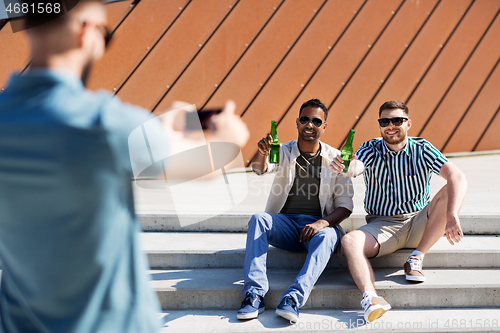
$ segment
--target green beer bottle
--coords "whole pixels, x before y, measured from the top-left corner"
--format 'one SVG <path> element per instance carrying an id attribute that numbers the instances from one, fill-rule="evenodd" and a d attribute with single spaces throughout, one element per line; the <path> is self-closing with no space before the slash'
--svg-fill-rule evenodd
<path id="1" fill-rule="evenodd" d="M 343 160 L 343 164 L 345 165 L 344 172 L 347 172 L 349 167 L 353 152 L 353 141 L 355 130 L 351 129 L 346 143 L 342 148 L 341 151 L 341 157 Z"/>
<path id="2" fill-rule="evenodd" d="M 280 148 L 279 141 L 277 133 L 277 126 L 276 121 L 273 120 L 271 123 L 271 132 L 270 134 L 273 140 L 269 142 L 270 144 L 269 159 L 269 163 L 279 163 L 280 154 L 279 149 Z"/>

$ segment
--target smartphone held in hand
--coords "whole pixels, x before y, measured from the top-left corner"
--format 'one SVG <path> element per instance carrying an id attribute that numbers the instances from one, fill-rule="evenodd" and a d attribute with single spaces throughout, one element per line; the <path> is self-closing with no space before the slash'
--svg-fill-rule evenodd
<path id="1" fill-rule="evenodd" d="M 189 112 L 186 113 L 185 124 L 185 130 L 188 131 L 206 130 L 209 129 L 214 130 L 213 125 L 211 121 L 211 117 L 222 112 L 222 109 L 210 109 L 208 110 L 201 110 Z"/>

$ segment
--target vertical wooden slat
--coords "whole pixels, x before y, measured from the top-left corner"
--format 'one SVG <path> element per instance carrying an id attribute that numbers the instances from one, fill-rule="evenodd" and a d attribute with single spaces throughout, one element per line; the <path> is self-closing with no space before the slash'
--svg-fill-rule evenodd
<path id="1" fill-rule="evenodd" d="M 379 107 L 386 101 L 391 100 L 399 100 L 405 102 L 435 58 L 441 50 L 440 45 L 444 44 L 471 4 L 471 0 L 441 0 L 413 42 L 409 45 L 408 50 L 396 67 L 390 77 L 375 97 L 355 127 L 356 133 L 353 146 L 358 147 L 362 143 L 372 138 L 380 136 L 379 128 L 377 123 Z M 410 110 L 410 117 L 414 115 L 414 111 Z M 412 135 L 414 131 L 411 128 L 409 134 Z"/>
<path id="2" fill-rule="evenodd" d="M 252 0 L 241 0 L 200 53 L 183 74 L 179 81 L 171 88 L 156 109 L 159 113 L 174 100 L 183 100 L 201 107 L 221 83 L 223 79 L 239 59 L 267 21 L 280 1 L 276 0 L 263 2 L 258 5 Z M 293 34 L 294 28 L 293 11 L 291 11 L 288 21 L 281 26 L 282 34 Z M 294 4 L 296 6 L 305 1 L 295 1 L 281 6 L 272 21 L 279 18 L 281 13 Z M 270 59 L 273 51 L 269 50 L 264 54 L 260 54 L 263 61 Z M 245 82 L 240 82 L 240 89 L 245 89 Z M 266 28 L 263 33 L 272 26 L 272 22 Z M 320 0 L 308 1 L 314 3 Z"/>
<path id="3" fill-rule="evenodd" d="M 328 130 L 324 136 L 324 141 L 339 148 L 349 131 L 363 114 L 374 96 L 385 83 L 393 69 L 407 49 L 407 45 L 410 44 L 415 35 L 420 29 L 436 4 L 436 1 L 427 1 L 419 2 L 405 1 L 375 45 L 373 45 L 371 51 L 355 73 L 346 87 L 330 109 L 331 119 Z"/>
<path id="4" fill-rule="evenodd" d="M 13 33 L 9 23 L 7 23 L 0 32 L 0 45 L 5 46 L 0 48 L 0 87 L 4 86 L 9 75 L 15 71 L 21 71 L 26 67 L 30 60 L 28 39 L 27 39 L 25 31 Z M 106 4 L 108 27 L 113 28 L 121 21 L 123 14 L 129 10 L 132 0 L 125 1 Z"/>
<path id="5" fill-rule="evenodd" d="M 487 81 L 477 98 L 471 106 L 455 131 L 453 135 L 443 151 L 444 152 L 472 151 L 486 129 L 493 117 L 496 111 L 500 106 L 500 96 L 499 92 L 500 82 L 500 65 L 498 62 L 496 67 Z"/>
<path id="6" fill-rule="evenodd" d="M 421 131 L 427 123 L 433 112 L 441 101 L 476 46 L 478 41 L 481 37 L 495 15 L 500 5 L 499 1 L 480 0 L 474 2 L 461 23 L 440 54 L 408 102 L 408 105 L 412 113 L 413 128 L 412 131 L 413 135 L 419 135 Z"/>
<path id="7" fill-rule="evenodd" d="M 500 107 L 496 112 L 494 117 L 488 127 L 484 134 L 481 138 L 477 145 L 475 146 L 474 151 L 492 150 L 496 150 L 500 149 Z"/>
<path id="8" fill-rule="evenodd" d="M 132 4 L 134 0 L 125 0 L 127 1 L 122 1 L 110 3 L 106 5 L 107 17 L 108 25 L 107 23 L 108 28 L 114 31 L 117 27 L 125 18 L 129 12 L 134 9 Z"/>
<path id="9" fill-rule="evenodd" d="M 301 83 L 295 84 L 298 88 L 310 78 L 306 75 L 311 75 L 316 69 L 317 65 L 328 52 L 331 47 L 339 37 L 341 33 L 351 16 L 344 13 L 351 13 L 360 6 L 361 0 L 348 2 L 340 1 L 328 1 L 289 54 L 274 76 L 281 75 L 286 76 L 279 85 L 288 84 L 290 79 Z M 267 53 L 271 46 L 280 41 L 269 40 L 279 36 L 268 34 L 264 38 L 258 38 L 218 91 L 207 104 L 207 108 L 220 105 L 227 99 L 234 99 L 237 105 L 238 113 L 242 113 L 248 106 L 271 75 L 275 71 L 278 57 L 269 61 L 262 59 L 262 55 Z M 245 82 L 245 89 L 239 86 L 241 82 Z"/>
<path id="10" fill-rule="evenodd" d="M 173 84 L 179 77 L 192 60 L 200 51 L 207 41 L 235 4 L 238 0 L 222 0 L 214 2 L 203 0 L 192 0 L 188 6 L 152 50 L 123 86 L 117 95 L 123 100 L 143 107 L 150 110 L 154 108 Z M 140 25 L 136 25 L 137 30 Z"/>
<path id="11" fill-rule="evenodd" d="M 139 2 L 134 9 L 114 33 L 113 40 L 104 56 L 94 67 L 88 85 L 89 89 L 104 89 L 112 91 L 116 91 L 149 52 L 149 50 L 159 36 L 181 12 L 183 7 L 188 3 L 188 0 L 173 0 L 169 1 L 157 0 L 148 0 Z"/>
<path id="12" fill-rule="evenodd" d="M 479 91 L 488 75 L 493 69 L 497 61 L 500 57 L 500 43 L 497 42 L 500 35 L 500 19 L 497 19 L 488 31 L 474 52 L 461 73 L 428 122 L 421 135 L 433 143 L 438 149 L 442 149 L 458 123 L 465 113 Z M 469 124 L 470 127 L 476 127 L 474 122 Z"/>
<path id="13" fill-rule="evenodd" d="M 0 31 L 0 87 L 4 87 L 7 83 L 8 78 L 13 72 L 22 70 L 26 65 L 29 60 L 29 42 L 25 31 L 21 31 L 13 34 L 10 23 L 7 23 Z"/>

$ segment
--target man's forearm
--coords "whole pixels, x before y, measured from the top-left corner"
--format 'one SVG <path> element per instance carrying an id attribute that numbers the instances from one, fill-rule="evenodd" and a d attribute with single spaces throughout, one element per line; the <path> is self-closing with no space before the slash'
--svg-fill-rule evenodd
<path id="1" fill-rule="evenodd" d="M 467 188 L 467 182 L 464 174 L 460 172 L 456 172 L 448 179 L 447 184 L 448 197 L 447 212 L 449 214 L 458 214 L 462 204 Z"/>
<path id="2" fill-rule="evenodd" d="M 335 209 L 332 213 L 327 216 L 323 217 L 322 219 L 328 222 L 330 227 L 331 226 L 333 227 L 338 225 L 344 220 L 350 216 L 352 212 L 344 207 L 340 207 Z"/>
<path id="3" fill-rule="evenodd" d="M 252 170 L 259 175 L 264 174 L 267 170 L 267 164 L 266 162 L 267 154 L 265 155 L 261 154 L 259 150 L 258 149 L 252 160 Z"/>

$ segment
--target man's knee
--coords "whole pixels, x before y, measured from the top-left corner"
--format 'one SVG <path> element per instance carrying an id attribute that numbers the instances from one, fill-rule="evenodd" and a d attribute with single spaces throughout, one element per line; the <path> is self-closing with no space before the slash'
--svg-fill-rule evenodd
<path id="1" fill-rule="evenodd" d="M 354 230 L 343 237 L 341 241 L 344 254 L 348 257 L 352 255 L 362 255 L 368 258 L 372 258 L 376 256 L 379 252 L 380 246 L 376 238 L 371 234 L 363 230 Z"/>
<path id="2" fill-rule="evenodd" d="M 316 233 L 310 241 L 312 246 L 315 246 L 323 248 L 327 248 L 332 252 L 333 252 L 338 244 L 338 237 L 337 233 L 335 229 L 330 227 L 329 227 L 322 229 Z"/>
<path id="3" fill-rule="evenodd" d="M 272 225 L 272 219 L 270 215 L 267 213 L 263 212 L 261 213 L 257 213 L 252 215 L 248 224 L 249 230 L 253 227 L 268 229 L 270 229 Z"/>
<path id="4" fill-rule="evenodd" d="M 322 237 L 330 239 L 338 237 L 337 236 L 337 231 L 332 227 L 326 227 L 317 232 L 317 234 L 321 235 Z"/>
<path id="5" fill-rule="evenodd" d="M 334 243 L 336 242 L 338 237 L 335 229 L 331 227 L 327 227 L 327 228 L 322 229 L 315 234 L 314 237 L 318 237 L 316 238 L 321 241 L 325 241 L 329 242 Z"/>
<path id="6" fill-rule="evenodd" d="M 429 207 L 428 215 L 430 215 L 437 207 L 441 207 L 442 208 L 447 206 L 448 196 L 448 190 L 447 185 L 444 185 L 436 194 L 432 200 Z"/>
<path id="7" fill-rule="evenodd" d="M 350 232 L 343 237 L 342 236 L 341 242 L 344 253 L 350 253 L 357 250 L 360 251 L 363 251 L 364 241 L 363 242 L 364 237 L 363 232 L 359 230 L 355 230 L 355 231 Z"/>

